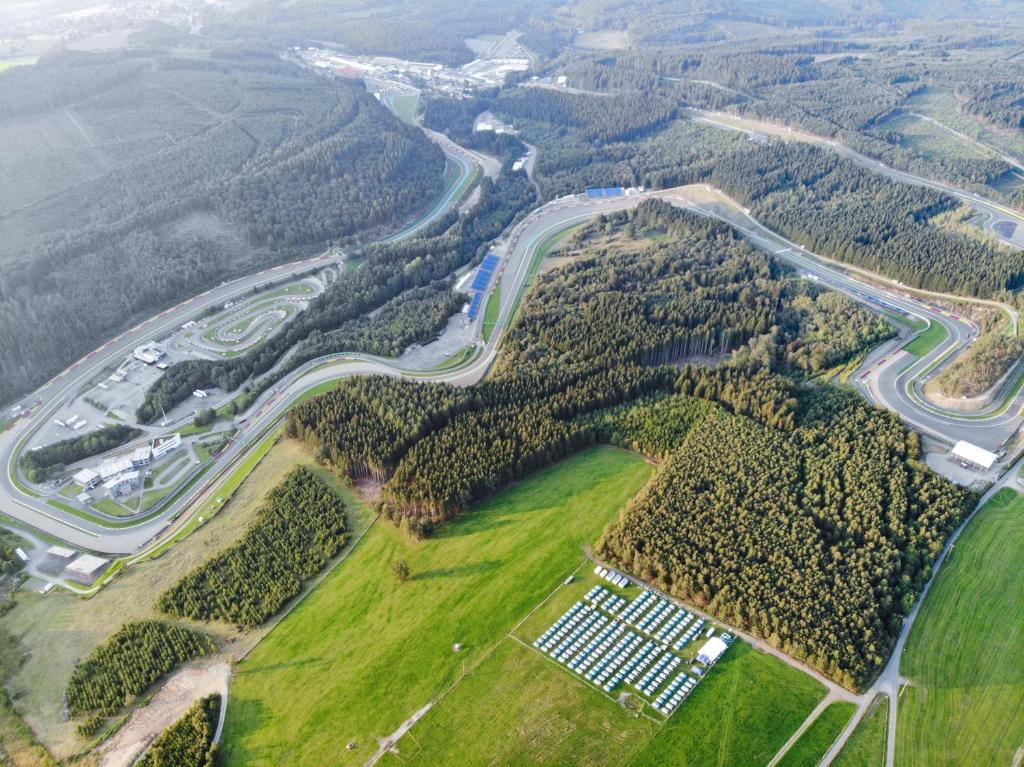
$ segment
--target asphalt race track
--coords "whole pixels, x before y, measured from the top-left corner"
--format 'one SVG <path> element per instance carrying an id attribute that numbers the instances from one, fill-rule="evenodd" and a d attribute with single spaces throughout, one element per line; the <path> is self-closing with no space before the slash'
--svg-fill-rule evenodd
<path id="1" fill-rule="evenodd" d="M 279 423 L 286 410 L 310 388 L 351 375 L 382 374 L 468 386 L 480 380 L 494 361 L 505 329 L 513 318 L 538 250 L 551 235 L 601 214 L 633 207 L 652 196 L 735 225 L 755 246 L 773 254 L 829 288 L 841 291 L 876 310 L 895 310 L 944 326 L 948 339 L 921 358 L 899 351 L 873 353 L 854 377 L 863 394 L 899 414 L 910 425 L 947 442 L 963 438 L 989 449 L 998 449 L 1020 424 L 1019 412 L 1024 393 L 1018 392 L 1009 401 L 969 415 L 941 409 L 924 400 L 920 392 L 921 379 L 949 362 L 977 336 L 977 326 L 892 283 L 891 289 L 883 278 L 862 279 L 852 267 L 842 266 L 809 252 L 761 226 L 738 208 L 697 202 L 682 188 L 597 200 L 578 197 L 556 200 L 533 211 L 495 242 L 494 251 L 503 257 L 489 291 L 500 284 L 502 301 L 495 329 L 485 344 L 482 339 L 484 311 L 476 318 L 472 331 L 479 351 L 464 365 L 441 372 L 404 369 L 395 361 L 354 354 L 317 359 L 292 372 L 235 419 L 238 433 L 196 487 L 152 519 L 114 529 L 57 509 L 19 488 L 13 479 L 19 447 L 25 437 L 47 420 L 54 407 L 111 361 L 121 359 L 140 343 L 177 326 L 206 308 L 250 291 L 252 286 L 329 263 L 328 254 L 275 268 L 217 287 L 167 310 L 110 341 L 37 390 L 29 399 L 40 403 L 29 416 L 0 437 L 0 458 L 5 466 L 0 483 L 2 510 L 19 522 L 84 549 L 111 555 L 132 554 L 166 532 L 174 519 L 209 502 L 221 478 Z M 387 239 L 401 239 L 440 217 L 460 199 L 467 177 L 476 172 L 477 156 L 443 138 L 442 147 L 459 168 L 460 176 L 441 200 L 423 218 Z M 1016 314 L 1007 309 L 1016 325 Z"/>

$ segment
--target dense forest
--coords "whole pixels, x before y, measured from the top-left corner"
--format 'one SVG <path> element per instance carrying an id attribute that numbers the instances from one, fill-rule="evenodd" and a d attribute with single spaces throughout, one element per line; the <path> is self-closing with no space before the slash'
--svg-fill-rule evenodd
<path id="1" fill-rule="evenodd" d="M 354 477 L 368 475 L 387 480 L 382 493 L 382 511 L 417 534 L 426 535 L 438 524 L 517 477 L 595 441 L 598 431 L 579 416 L 677 386 L 700 391 L 717 391 L 716 380 L 657 366 L 697 356 L 719 355 L 744 350 L 749 343 L 767 336 L 778 344 L 767 365 L 796 370 L 841 360 L 891 333 L 888 325 L 841 296 L 829 301 L 786 275 L 778 263 L 754 251 L 729 226 L 653 200 L 592 227 L 594 237 L 608 227 L 632 230 L 639 239 L 653 229 L 665 234 L 640 251 L 626 249 L 580 260 L 544 275 L 530 293 L 507 339 L 495 376 L 470 390 L 413 384 L 381 378 L 352 381 L 292 409 L 286 431 L 313 447 L 318 457 Z M 761 400 L 729 403 L 740 412 L 761 414 L 776 424 L 792 420 L 791 408 L 775 399 L 776 389 L 766 385 Z M 752 371 L 761 360 L 745 352 L 741 366 Z M 720 378 L 722 388 L 736 392 L 735 382 Z M 804 344 L 788 333 L 807 333 Z"/>
<path id="2" fill-rule="evenodd" d="M 196 701 L 188 710 L 184 716 L 168 728 L 156 739 L 137 763 L 135 767 L 215 767 L 218 749 L 214 741 L 222 703 L 221 696 L 216 693 Z"/>
<path id="3" fill-rule="evenodd" d="M 94 712 L 109 716 L 130 703 L 138 696 L 180 664 L 209 653 L 215 649 L 215 642 L 209 635 L 158 621 L 139 621 L 125 624 L 87 657 L 76 665 L 66 689 L 66 699 L 69 712 L 73 716 Z"/>
<path id="4" fill-rule="evenodd" d="M 644 404 L 610 419 L 609 436 L 628 445 L 653 445 L 667 458 L 653 481 L 605 534 L 598 548 L 601 555 L 682 598 L 756 634 L 850 688 L 860 688 L 881 668 L 949 533 L 970 509 L 970 497 L 923 466 L 917 436 L 907 432 L 896 417 L 863 403 L 855 394 L 834 388 L 825 388 L 801 395 L 800 416 L 795 429 L 775 429 L 743 417 L 684 401 Z M 672 447 L 665 435 L 681 439 Z"/>
<path id="5" fill-rule="evenodd" d="M 151 387 L 136 414 L 141 422 L 149 422 L 165 410 L 187 399 L 196 388 L 218 388 L 233 391 L 251 378 L 273 371 L 260 382 L 264 386 L 307 361 L 326 354 L 347 351 L 393 354 L 413 341 L 430 337 L 442 328 L 459 300 L 448 294 L 446 281 L 455 270 L 481 256 L 485 246 L 535 201 L 535 191 L 524 173 L 511 171 L 507 166 L 497 181 L 482 179 L 480 201 L 446 230 L 402 242 L 373 245 L 364 249 L 359 267 L 331 285 L 277 335 L 246 355 L 218 362 L 191 360 L 175 364 Z M 363 315 L 384 306 L 380 313 L 364 319 Z M 284 365 L 274 367 L 290 349 Z"/>
<path id="6" fill-rule="evenodd" d="M 773 230 L 818 252 L 926 289 L 978 296 L 991 296 L 1024 285 L 1024 253 L 929 224 L 930 217 L 957 207 L 955 199 L 927 188 L 894 182 L 830 151 L 805 145 L 776 143 L 721 158 L 707 178 L 710 182 L 752 209 L 752 215 Z"/>
<path id="7" fill-rule="evenodd" d="M 0 194 L 0 233 L 7 247 L 0 274 L 0 401 L 35 385 L 140 316 L 231 277 L 401 224 L 441 192 L 445 162 L 442 152 L 417 129 L 402 124 L 355 81 L 323 78 L 270 55 L 222 53 L 205 58 L 176 58 L 138 51 L 124 54 L 62 54 L 0 74 L 0 139 L 22 148 L 0 162 L 0 172 L 14 181 Z"/>
<path id="8" fill-rule="evenodd" d="M 274 615 L 339 552 L 350 537 L 344 505 L 331 488 L 311 470 L 299 466 L 270 492 L 257 513 L 252 526 L 238 543 L 191 572 L 159 598 L 158 607 L 168 614 L 200 620 L 223 620 L 247 629 L 258 626 Z"/>
<path id="9" fill-rule="evenodd" d="M 44 481 L 64 470 L 66 466 L 90 457 L 113 449 L 141 436 L 143 431 L 124 424 L 112 424 L 79 436 L 59 441 L 37 449 L 23 452 L 20 461 L 22 469 L 29 480 L 36 483 Z"/>

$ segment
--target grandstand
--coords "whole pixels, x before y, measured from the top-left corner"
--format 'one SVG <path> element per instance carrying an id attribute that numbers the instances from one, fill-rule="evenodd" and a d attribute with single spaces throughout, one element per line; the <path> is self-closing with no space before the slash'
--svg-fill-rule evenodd
<path id="1" fill-rule="evenodd" d="M 468 312 L 468 320 L 473 321 L 478 315 L 483 303 L 484 292 L 489 285 L 500 262 L 500 257 L 492 253 L 486 256 L 482 262 L 470 287 L 474 294 Z"/>
<path id="2" fill-rule="evenodd" d="M 471 290 L 478 291 L 482 291 L 486 289 L 489 284 L 500 261 L 500 257 L 492 253 L 484 258 L 471 285 Z"/>
<path id="3" fill-rule="evenodd" d="M 690 693 L 732 640 L 731 634 L 724 634 L 712 640 L 722 650 L 712 659 L 703 652 L 711 643 L 706 644 L 696 659 L 689 661 L 706 667 L 692 666 L 689 674 L 678 669 L 687 660 L 681 650 L 703 631 L 706 621 L 645 588 L 636 599 L 629 601 L 600 584 L 592 587 L 581 600 L 576 602 L 534 642 L 534 647 L 608 694 L 623 684 L 630 686 L 664 716 L 670 716 Z M 611 572 L 598 567 L 597 576 L 606 578 Z"/>
<path id="4" fill-rule="evenodd" d="M 469 321 L 473 321 L 479 313 L 482 303 L 483 293 L 478 292 L 473 296 L 468 313 L 468 317 Z"/>
<path id="5" fill-rule="evenodd" d="M 599 188 L 588 188 L 585 190 L 587 199 L 601 199 L 619 197 L 625 195 L 625 189 L 620 186 L 615 187 Z"/>

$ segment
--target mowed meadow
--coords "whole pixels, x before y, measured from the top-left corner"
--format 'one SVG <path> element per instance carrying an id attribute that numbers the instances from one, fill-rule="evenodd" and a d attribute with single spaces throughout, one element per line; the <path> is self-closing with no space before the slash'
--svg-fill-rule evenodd
<path id="1" fill-rule="evenodd" d="M 383 754 L 380 765 L 475 765 L 500 764 L 658 765 L 670 758 L 684 765 L 766 763 L 824 695 L 824 688 L 808 676 L 739 641 L 694 694 L 666 724 L 627 710 L 529 647 L 527 640 L 586 588 L 591 566 L 584 560 L 584 546 L 592 542 L 652 475 L 653 467 L 632 453 L 605 447 L 590 450 L 530 476 L 442 528 L 437 537 L 417 543 L 387 522 L 378 522 L 347 559 L 238 666 L 232 684 L 224 746 L 226 765 L 356 765 L 366 763 L 378 750 L 378 739 L 390 735 L 428 703 L 435 704 L 398 743 L 398 754 Z M 403 583 L 390 569 L 397 558 L 407 560 L 412 576 Z M 561 588 L 568 575 L 585 576 L 569 589 Z"/>
<path id="2" fill-rule="evenodd" d="M 616 449 L 594 449 L 537 473 L 445 527 L 432 539 L 418 543 L 387 522 L 378 522 L 343 563 L 238 666 L 231 687 L 224 743 L 225 763 L 232 765 L 362 765 L 378 747 L 376 739 L 393 733 L 402 722 L 487 657 L 517 622 L 583 562 L 584 550 L 651 476 L 652 467 L 635 455 Z M 407 560 L 412 576 L 403 583 L 391 573 L 391 563 L 399 558 Z M 462 643 L 462 651 L 453 653 L 453 643 Z"/>
<path id="3" fill-rule="evenodd" d="M 1004 488 L 987 503 L 957 541 L 925 601 L 906 646 L 900 670 L 912 683 L 902 693 L 897 711 L 896 764 L 901 767 L 1020 765 L 1024 736 L 1024 580 L 1020 575 L 1020 560 L 1024 545 L 1024 497 Z"/>

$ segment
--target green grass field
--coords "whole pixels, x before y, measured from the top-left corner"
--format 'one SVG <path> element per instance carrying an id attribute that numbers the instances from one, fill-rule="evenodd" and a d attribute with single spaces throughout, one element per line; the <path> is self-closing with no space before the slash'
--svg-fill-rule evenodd
<path id="1" fill-rule="evenodd" d="M 815 767 L 838 737 L 850 720 L 856 709 L 854 703 L 836 702 L 828 705 L 779 762 L 779 767 Z"/>
<path id="2" fill-rule="evenodd" d="M 399 767 L 402 763 L 416 767 L 510 764 L 630 765 L 636 767 L 761 764 L 767 763 L 823 696 L 824 689 L 807 676 L 738 640 L 665 724 L 627 710 L 556 663 L 513 638 L 506 638 L 485 661 L 463 680 L 398 743 L 399 756 L 388 755 L 380 764 Z M 567 599 L 552 600 L 514 634 L 525 641 L 533 638 L 593 583 L 588 580 Z"/>
<path id="3" fill-rule="evenodd" d="M 419 98 L 419 93 L 394 95 L 389 98 L 396 115 L 405 123 L 411 125 L 415 125 L 415 116 Z"/>
<path id="4" fill-rule="evenodd" d="M 484 343 L 488 342 L 495 329 L 496 324 L 500 313 L 501 305 L 501 287 L 500 282 L 495 287 L 486 304 L 482 333 Z"/>
<path id="5" fill-rule="evenodd" d="M 653 469 L 638 457 L 612 448 L 594 449 L 535 474 L 443 528 L 435 539 L 417 543 L 387 522 L 374 526 L 353 553 L 241 663 L 233 680 L 224 747 L 226 764 L 353 765 L 364 763 L 377 747 L 376 737 L 389 735 L 408 717 L 501 645 L 508 631 L 583 560 L 582 545 L 592 541 L 648 479 Z M 413 578 L 399 583 L 389 570 L 396 558 L 408 560 Z M 464 644 L 460 653 L 451 651 L 455 641 Z M 353 740 L 358 747 L 349 753 L 344 746 Z"/>
<path id="6" fill-rule="evenodd" d="M 886 737 L 886 728 L 888 716 L 888 697 L 880 697 L 874 702 L 873 706 L 859 723 L 843 749 L 833 763 L 832 767 L 883 767 L 885 763 Z"/>
<path id="7" fill-rule="evenodd" d="M 19 592 L 16 607 L 0 618 L 0 632 L 9 632 L 22 650 L 31 650 L 27 660 L 11 681 L 11 694 L 37 736 L 61 758 L 78 751 L 85 744 L 74 732 L 75 723 L 62 720 L 64 690 L 76 660 L 85 656 L 126 621 L 161 617 L 154 608 L 160 594 L 201 563 L 233 543 L 247 530 L 266 494 L 297 464 L 307 465 L 325 479 L 345 499 L 351 511 L 352 528 L 358 534 L 374 519 L 371 509 L 343 483 L 315 463 L 296 441 L 286 440 L 277 443 L 244 479 L 222 511 L 167 549 L 157 561 L 144 561 L 122 570 L 103 590 L 86 600 L 58 589 L 46 596 L 26 591 Z M 202 626 L 222 639 L 235 639 L 231 653 L 257 640 L 267 629 L 242 634 L 223 623 Z M 234 482 L 241 474 L 234 474 L 226 482 Z"/>
<path id="8" fill-rule="evenodd" d="M 929 353 L 945 340 L 948 335 L 946 328 L 940 324 L 933 322 L 926 330 L 918 335 L 901 348 L 905 351 L 920 357 Z"/>
<path id="9" fill-rule="evenodd" d="M 1024 736 L 1024 579 L 1020 575 L 1020 559 L 1024 544 L 1024 497 L 1004 488 L 986 505 L 959 539 L 922 606 L 903 655 L 901 672 L 913 682 L 901 697 L 898 710 L 896 764 L 905 767 L 940 765 L 1009 765 L 1019 763 Z"/>

